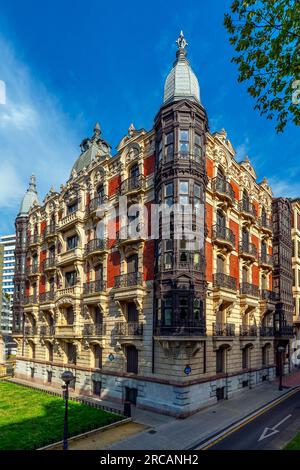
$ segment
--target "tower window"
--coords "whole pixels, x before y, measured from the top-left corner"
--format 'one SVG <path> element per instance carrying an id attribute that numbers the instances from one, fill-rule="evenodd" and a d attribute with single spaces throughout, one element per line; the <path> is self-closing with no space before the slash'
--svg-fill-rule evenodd
<path id="1" fill-rule="evenodd" d="M 189 185 L 188 181 L 180 181 L 179 188 L 179 201 L 181 205 L 185 205 L 189 203 Z"/>
<path id="2" fill-rule="evenodd" d="M 196 134 L 195 135 L 194 152 L 196 161 L 200 162 L 202 157 L 202 144 L 200 135 Z"/>
<path id="3" fill-rule="evenodd" d="M 165 186 L 165 201 L 166 203 L 169 207 L 173 205 L 173 200 L 174 190 L 173 183 L 170 183 Z"/>
<path id="4" fill-rule="evenodd" d="M 173 131 L 165 135 L 165 156 L 166 162 L 172 161 L 173 160 L 174 150 L 174 135 Z"/>
<path id="5" fill-rule="evenodd" d="M 181 157 L 186 158 L 188 157 L 189 149 L 189 131 L 187 130 L 180 130 L 179 139 L 179 148 Z"/>
<path id="6" fill-rule="evenodd" d="M 171 326 L 172 320 L 172 298 L 166 298 L 164 301 L 164 325 L 167 326 Z"/>

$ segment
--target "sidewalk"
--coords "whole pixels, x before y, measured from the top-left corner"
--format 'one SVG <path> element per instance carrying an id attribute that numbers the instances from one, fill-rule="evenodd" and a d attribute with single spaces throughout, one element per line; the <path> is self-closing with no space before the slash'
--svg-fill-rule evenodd
<path id="1" fill-rule="evenodd" d="M 189 448 L 203 440 L 244 418 L 258 409 L 279 397 L 283 396 L 294 387 L 300 384 L 300 370 L 289 376 L 283 378 L 283 386 L 286 387 L 281 393 L 278 389 L 278 380 L 271 383 L 265 383 L 254 389 L 245 391 L 238 393 L 228 400 L 221 401 L 215 405 L 199 412 L 185 419 L 172 419 L 168 422 L 155 426 L 137 435 L 116 443 L 106 449 L 112 450 L 183 450 Z M 139 422 L 139 413 L 136 409 L 136 416 L 133 420 Z M 148 421 L 144 419 L 144 424 Z"/>

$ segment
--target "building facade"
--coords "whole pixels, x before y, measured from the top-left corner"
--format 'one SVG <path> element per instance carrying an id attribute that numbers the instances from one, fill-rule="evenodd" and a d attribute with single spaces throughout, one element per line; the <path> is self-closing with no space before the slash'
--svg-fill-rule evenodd
<path id="1" fill-rule="evenodd" d="M 80 155 L 73 167 L 69 180 L 56 193 L 52 188 L 40 205 L 36 199 L 16 218 L 18 262 L 24 267 L 21 275 L 16 272 L 15 283 L 18 294 L 15 298 L 15 338 L 18 342 L 17 377 L 60 387 L 62 371 L 70 369 L 75 376 L 74 388 L 79 393 L 119 401 L 129 400 L 141 407 L 181 416 L 185 416 L 219 399 L 230 397 L 234 392 L 253 387 L 266 380 L 272 380 L 276 373 L 276 343 L 275 318 L 277 299 L 273 291 L 272 192 L 266 180 L 259 182 L 248 158 L 239 164 L 234 158 L 235 152 L 224 130 L 213 134 L 209 132 L 206 112 L 200 100 L 199 83 L 187 59 L 185 38 L 181 34 L 177 42 L 178 48 L 175 63 L 165 82 L 163 103 L 154 120 L 153 130 L 148 131 L 131 126 L 112 157 L 110 145 L 103 139 L 100 126 L 96 125 L 92 136 L 82 141 Z M 191 208 L 189 225 L 179 218 L 187 205 Z M 170 210 L 167 219 L 160 207 Z M 291 359 L 285 355 L 287 365 Z"/>
<path id="2" fill-rule="evenodd" d="M 13 318 L 13 304 L 14 282 L 15 260 L 15 242 L 16 238 L 14 233 L 11 235 L 4 235 L 0 237 L 0 244 L 2 248 L 0 252 L 1 260 L 1 297 L 0 330 L 5 334 L 12 334 Z"/>
<path id="3" fill-rule="evenodd" d="M 299 339 L 300 329 L 300 201 L 298 198 L 291 200 L 292 210 L 292 228 L 291 232 L 292 238 L 292 257 L 293 279 L 293 295 L 294 301 L 293 320 L 297 339 Z"/>

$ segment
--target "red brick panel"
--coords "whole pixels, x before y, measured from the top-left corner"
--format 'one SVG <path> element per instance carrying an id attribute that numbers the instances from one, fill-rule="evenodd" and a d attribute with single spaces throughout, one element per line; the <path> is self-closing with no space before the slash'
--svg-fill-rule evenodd
<path id="1" fill-rule="evenodd" d="M 40 228 L 40 232 L 42 235 L 46 227 L 46 222 L 44 219 L 43 221 L 41 221 Z"/>
<path id="2" fill-rule="evenodd" d="M 86 196 L 86 206 L 87 208 L 89 204 L 91 199 L 90 194 L 91 193 L 87 193 Z"/>
<path id="3" fill-rule="evenodd" d="M 209 178 L 213 178 L 213 161 L 211 159 L 207 158 L 206 159 L 206 169 L 207 175 Z"/>
<path id="4" fill-rule="evenodd" d="M 259 203 L 255 200 L 253 200 L 253 204 L 255 208 L 257 216 L 261 215 L 260 214 L 259 209 Z"/>
<path id="5" fill-rule="evenodd" d="M 147 214 L 147 219 L 148 227 L 147 234 L 145 235 L 151 236 L 151 220 L 152 222 L 151 215 L 151 210 L 152 206 L 154 203 L 154 201 L 150 201 L 146 203 L 145 204 L 145 208 L 146 206 L 147 213 L 145 212 L 144 214 L 145 218 Z"/>
<path id="6" fill-rule="evenodd" d="M 234 192 L 235 196 L 236 201 L 237 200 L 240 200 L 239 193 L 239 186 L 232 180 L 231 179 L 230 183 Z"/>
<path id="7" fill-rule="evenodd" d="M 41 294 L 45 292 L 46 286 L 46 282 L 45 275 L 43 275 L 40 277 L 39 288 L 39 293 Z"/>
<path id="8" fill-rule="evenodd" d="M 108 184 L 108 196 L 110 197 L 116 194 L 119 187 L 121 183 L 121 177 L 118 175 L 117 175 L 110 180 Z"/>
<path id="9" fill-rule="evenodd" d="M 273 290 L 273 279 L 272 272 L 269 276 L 269 290 L 273 291 L 271 290 Z"/>
<path id="10" fill-rule="evenodd" d="M 258 266 L 254 265 L 252 267 L 252 284 L 257 285 L 255 286 L 259 286 L 259 270 Z"/>
<path id="11" fill-rule="evenodd" d="M 257 236 L 253 235 L 252 234 L 251 240 L 252 242 L 255 246 L 257 250 L 258 253 L 259 251 L 259 240 Z"/>
<path id="12" fill-rule="evenodd" d="M 237 279 L 237 287 L 239 287 L 239 260 L 238 256 L 231 254 L 229 260 L 229 275 Z"/>
<path id="13" fill-rule="evenodd" d="M 148 157 L 144 160 L 144 176 L 147 176 L 153 173 L 154 173 L 155 169 L 155 155 L 152 155 Z"/>
<path id="14" fill-rule="evenodd" d="M 40 271 L 42 271 L 43 266 L 43 262 L 44 262 L 47 256 L 47 252 L 48 251 L 44 250 L 40 252 L 40 257 L 39 261 L 40 265 Z"/>
<path id="15" fill-rule="evenodd" d="M 152 280 L 153 280 L 154 276 L 154 240 L 150 240 L 145 242 L 143 257 L 144 279 L 145 281 Z"/>
<path id="16" fill-rule="evenodd" d="M 206 275 L 207 281 L 212 281 L 213 267 L 213 254 L 212 245 L 210 242 L 206 241 L 205 247 L 206 263 Z"/>
<path id="17" fill-rule="evenodd" d="M 114 285 L 114 277 L 120 275 L 120 255 L 119 251 L 115 251 L 110 253 L 109 253 L 108 257 L 107 270 L 107 287 L 111 289 Z"/>
<path id="18" fill-rule="evenodd" d="M 119 230 L 120 224 L 119 217 L 116 217 L 116 219 L 109 219 L 107 223 L 107 232 L 109 248 L 110 248 L 115 245 L 116 235 Z"/>
<path id="19" fill-rule="evenodd" d="M 211 205 L 207 203 L 206 204 L 206 221 L 208 232 L 208 236 L 210 239 L 212 235 L 212 231 L 213 215 L 213 209 Z"/>
<path id="20" fill-rule="evenodd" d="M 232 231 L 234 233 L 235 239 L 235 249 L 238 250 L 239 238 L 239 224 L 236 222 L 232 220 L 229 220 L 229 227 Z"/>

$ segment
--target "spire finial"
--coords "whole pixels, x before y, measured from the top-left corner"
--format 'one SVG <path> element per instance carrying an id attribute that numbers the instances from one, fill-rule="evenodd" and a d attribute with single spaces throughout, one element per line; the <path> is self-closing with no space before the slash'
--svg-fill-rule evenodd
<path id="1" fill-rule="evenodd" d="M 100 136 L 101 132 L 101 129 L 99 124 L 98 121 L 95 125 L 94 132 L 95 135 Z"/>
<path id="2" fill-rule="evenodd" d="M 36 191 L 36 178 L 34 174 L 32 174 L 29 181 L 29 186 L 28 190 L 35 191 Z"/>
<path id="3" fill-rule="evenodd" d="M 178 46 L 178 49 L 185 49 L 188 44 L 185 38 L 182 29 L 180 33 L 180 34 L 176 42 Z"/>

